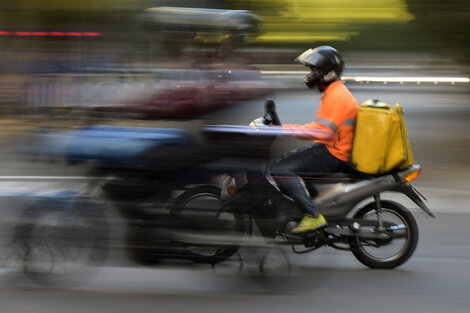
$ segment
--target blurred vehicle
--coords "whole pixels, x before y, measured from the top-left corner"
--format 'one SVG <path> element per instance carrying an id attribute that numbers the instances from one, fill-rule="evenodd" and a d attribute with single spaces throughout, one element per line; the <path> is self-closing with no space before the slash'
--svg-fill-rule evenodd
<path id="1" fill-rule="evenodd" d="M 152 73 L 126 74 L 116 74 L 112 72 L 108 75 L 98 74 L 79 75 L 75 74 L 53 75 L 37 75 L 29 77 L 25 90 L 24 100 L 29 112 L 47 112 L 51 110 L 76 110 L 105 118 L 114 116 L 121 117 L 149 119 L 167 118 L 184 119 L 193 119 L 202 118 L 204 114 L 219 110 L 242 101 L 263 97 L 270 92 L 267 82 L 262 80 L 260 71 L 252 68 L 238 69 L 206 69 L 200 70 L 192 68 L 188 69 L 165 69 L 157 70 Z"/>
<path id="2" fill-rule="evenodd" d="M 178 194 L 188 186 L 199 183 L 206 175 L 200 166 L 211 162 L 213 155 L 207 152 L 205 147 L 184 130 L 134 127 L 106 126 L 96 125 L 65 131 L 48 131 L 36 135 L 34 140 L 24 152 L 38 156 L 44 156 L 48 159 L 65 160 L 72 165 L 82 165 L 89 171 L 90 183 L 84 198 L 93 199 L 106 206 L 107 202 L 117 209 L 125 221 L 125 239 L 122 246 L 132 260 L 145 265 L 157 263 L 161 258 L 187 258 L 185 244 L 175 240 L 174 233 L 188 226 L 169 214 L 169 210 Z M 68 210 L 65 206 L 62 211 L 67 215 Z"/>
<path id="3" fill-rule="evenodd" d="M 119 99 L 117 104 L 110 106 L 97 107 L 96 111 L 104 112 L 113 111 L 146 119 L 157 118 L 181 118 L 185 119 L 200 118 L 209 113 L 243 101 L 266 96 L 270 91 L 267 82 L 262 80 L 260 71 L 252 67 L 240 68 L 232 68 L 212 69 L 216 66 L 208 66 L 208 69 L 174 69 L 165 71 L 165 79 L 158 82 L 151 87 L 136 98 L 126 100 Z M 130 100 L 132 103 L 125 103 Z"/>
<path id="4" fill-rule="evenodd" d="M 413 215 L 400 203 L 381 199 L 382 192 L 398 192 L 407 196 L 429 215 L 434 216 L 410 182 L 418 177 L 421 170 L 419 164 L 380 175 L 369 175 L 351 170 L 343 173 L 306 173 L 302 176 L 306 185 L 312 193 L 317 206 L 329 222 L 327 227 L 312 233 L 297 235 L 290 232 L 303 216 L 293 200 L 282 193 L 269 173 L 269 151 L 273 142 L 280 134 L 279 128 L 226 125 L 205 126 L 204 131 L 204 142 L 198 142 L 184 130 L 109 126 L 98 125 L 73 130 L 48 132 L 35 136 L 35 143 L 29 147 L 32 153 L 50 158 L 62 158 L 73 164 L 88 163 L 90 167 L 90 193 L 82 195 L 83 199 L 95 199 L 98 190 L 103 204 L 108 202 L 118 209 L 126 224 L 123 247 L 131 259 L 143 265 L 157 264 L 161 259 L 188 259 L 196 262 L 217 263 L 231 257 L 242 246 L 254 246 L 244 238 L 252 237 L 254 224 L 260 230 L 265 247 L 292 246 L 294 253 L 305 253 L 326 245 L 338 249 L 351 251 L 360 262 L 372 268 L 393 268 L 406 262 L 412 255 L 417 245 L 418 229 Z M 273 103 L 270 99 L 267 103 L 263 121 L 264 125 L 280 125 Z M 53 211 L 67 220 L 76 213 L 87 215 L 88 210 L 69 210 L 67 205 Z M 31 234 L 32 230 L 45 228 L 36 218 L 22 233 Z M 106 221 L 99 218 L 86 227 L 104 227 Z M 36 236 L 22 236 L 30 239 L 30 249 L 36 249 Z M 49 245 L 62 242 L 48 239 L 48 252 L 60 249 Z M 64 223 L 45 224 L 59 231 Z M 56 265 L 64 261 L 62 256 L 53 260 Z M 86 234 L 92 237 L 100 232 L 91 231 Z M 92 216 L 99 217 L 99 210 L 94 210 Z M 41 211 L 40 215 L 49 215 L 49 210 Z M 68 233 L 66 239 L 75 238 Z"/>
<path id="5" fill-rule="evenodd" d="M 249 32 L 258 31 L 259 17 L 246 10 L 228 10 L 199 8 L 177 7 L 156 7 L 143 10 L 141 17 L 144 23 L 151 27 L 166 30 L 181 30 L 194 32 L 201 31 L 209 31 L 230 33 L 243 35 Z"/>
<path id="6" fill-rule="evenodd" d="M 144 10 L 139 18 L 140 28 L 136 36 L 136 49 L 134 58 L 140 55 L 141 61 L 130 64 L 93 64 L 77 66 L 69 73 L 56 74 L 52 73 L 31 75 L 24 86 L 24 102 L 33 112 L 40 112 L 46 108 L 58 110 L 78 110 L 84 113 L 103 113 L 103 117 L 117 115 L 122 117 L 143 118 L 201 118 L 204 114 L 220 109 L 238 102 L 265 96 L 273 88 L 261 78 L 261 71 L 244 60 L 235 51 L 243 44 L 245 36 L 259 31 L 259 21 L 255 15 L 247 11 L 186 8 L 158 7 Z"/>

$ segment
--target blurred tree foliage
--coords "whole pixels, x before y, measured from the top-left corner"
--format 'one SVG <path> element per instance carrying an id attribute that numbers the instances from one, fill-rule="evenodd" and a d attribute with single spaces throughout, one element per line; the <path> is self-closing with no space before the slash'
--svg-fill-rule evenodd
<path id="1" fill-rule="evenodd" d="M 111 37 L 115 40 L 131 41 L 136 39 L 136 17 L 142 9 L 158 6 L 179 6 L 250 10 L 262 17 L 264 32 L 253 45 L 283 47 L 305 47 L 305 41 L 311 46 L 328 43 L 345 50 L 390 51 L 423 51 L 437 53 L 470 63 L 470 0 L 379 0 L 373 1 L 359 0 L 175 0 L 16 0 L 0 0 L 0 27 L 4 30 L 51 30 L 96 31 L 106 32 L 107 38 Z"/>
<path id="2" fill-rule="evenodd" d="M 227 0 L 231 8 L 251 10 L 267 20 L 268 24 L 266 31 L 283 31 L 289 35 L 286 31 L 290 29 L 293 40 L 282 38 L 278 41 L 269 43 L 279 46 L 287 46 L 291 47 L 304 46 L 307 40 L 311 46 L 330 43 L 344 50 L 427 52 L 439 54 L 470 64 L 470 0 L 409 0 L 399 1 L 387 0 L 370 2 L 339 0 L 320 1 L 314 0 Z M 304 34 L 295 40 L 295 32 Z"/>
<path id="3" fill-rule="evenodd" d="M 412 15 L 408 12 L 404 0 L 377 0 L 373 2 L 365 0 L 331 0 L 327 1 L 321 0 L 253 0 L 231 0 L 235 7 L 248 7 L 261 16 L 266 32 L 257 39 L 259 43 L 303 43 L 307 41 L 345 41 L 358 34 L 362 25 L 372 25 L 405 23 L 413 19 Z"/>
<path id="4" fill-rule="evenodd" d="M 426 44 L 430 49 L 441 51 L 442 55 L 451 54 L 456 58 L 470 62 L 470 1 L 466 0 L 448 0 L 444 1 L 430 0 L 407 0 L 409 9 L 416 18 L 413 24 L 419 32 L 425 35 L 428 40 Z"/>

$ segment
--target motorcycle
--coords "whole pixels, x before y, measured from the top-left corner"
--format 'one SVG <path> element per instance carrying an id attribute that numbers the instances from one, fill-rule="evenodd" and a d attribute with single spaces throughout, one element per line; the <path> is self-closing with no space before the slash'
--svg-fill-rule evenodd
<path id="1" fill-rule="evenodd" d="M 245 244 L 243 238 L 251 233 L 255 224 L 267 244 L 274 246 L 291 246 L 293 251 L 300 254 L 312 251 L 324 246 L 350 251 L 362 263 L 368 267 L 386 269 L 395 268 L 408 260 L 415 250 L 418 240 L 418 229 L 416 221 L 411 212 L 399 202 L 381 199 L 384 192 L 392 192 L 404 194 L 430 216 L 435 217 L 423 200 L 426 199 L 409 183 L 419 177 L 421 167 L 415 164 L 406 169 L 394 171 L 383 175 L 366 175 L 350 169 L 340 173 L 303 173 L 301 177 L 311 195 L 316 206 L 329 222 L 325 228 L 303 234 L 295 234 L 290 231 L 299 223 L 303 215 L 293 199 L 284 193 L 270 173 L 269 149 L 280 133 L 280 129 L 269 125 L 281 125 L 273 100 L 267 100 L 263 117 L 254 121 L 248 126 L 226 125 L 211 125 L 205 127 L 205 138 L 219 153 L 219 161 L 206 166 L 206 171 L 225 173 L 225 178 L 220 186 L 201 185 L 188 189 L 179 196 L 172 208 L 171 215 L 193 222 L 192 232 L 178 238 L 181 242 L 185 242 L 193 260 L 212 263 L 226 260 Z M 217 228 L 209 230 L 201 225 L 208 225 L 208 221 L 219 221 Z M 207 216 L 201 223 L 201 215 Z"/>
<path id="2" fill-rule="evenodd" d="M 19 224 L 16 230 L 16 243 L 20 245 L 29 276 L 42 284 L 54 284 L 59 276 L 63 282 L 69 277 L 67 266 L 60 267 L 64 262 L 77 264 L 75 272 L 83 277 L 81 269 L 90 264 L 98 265 L 104 262 L 108 244 L 116 246 L 116 239 L 109 235 L 111 226 L 107 222 L 106 204 L 111 204 L 118 209 L 125 221 L 124 242 L 118 242 L 130 259 L 142 265 L 153 265 L 164 259 L 186 259 L 196 262 L 214 264 L 228 259 L 238 252 L 241 247 L 268 247 L 291 246 L 295 253 L 306 253 L 324 246 L 351 251 L 360 262 L 372 268 L 393 268 L 404 263 L 412 256 L 418 242 L 418 229 L 416 221 L 410 211 L 398 202 L 382 199 L 382 192 L 395 192 L 404 194 L 429 215 L 435 217 L 424 202 L 424 197 L 409 183 L 419 177 L 421 167 L 415 164 L 406 169 L 381 175 L 370 176 L 354 171 L 338 173 L 303 173 L 302 178 L 315 204 L 329 222 L 325 228 L 304 234 L 294 234 L 290 231 L 298 224 L 303 214 L 292 199 L 281 190 L 270 173 L 270 151 L 273 143 L 280 134 L 279 129 L 270 125 L 281 125 L 273 100 L 267 100 L 263 117 L 250 125 L 211 125 L 204 127 L 202 144 L 181 129 L 158 129 L 133 127 L 93 126 L 61 132 L 49 132 L 35 137 L 34 154 L 66 159 L 70 164 L 91 163 L 91 174 L 89 193 L 70 192 L 73 197 L 61 196 L 62 201 L 24 211 L 25 223 Z M 262 240 L 255 242 L 253 233 L 256 225 Z M 58 273 L 50 273 L 50 264 L 59 265 Z M 96 190 L 102 195 L 96 198 Z"/>
<path id="3" fill-rule="evenodd" d="M 87 185 L 83 191 L 66 190 L 60 191 L 61 201 L 56 201 L 53 205 L 38 205 L 24 210 L 22 221 L 16 228 L 17 235 L 12 240 L 22 248 L 23 254 L 28 257 L 30 266 L 23 268 L 30 277 L 40 277 L 36 281 L 50 285 L 57 275 L 52 271 L 52 267 L 42 266 L 41 276 L 35 263 L 45 263 L 44 258 L 50 258 L 47 262 L 57 264 L 75 261 L 84 267 L 88 264 L 100 265 L 105 262 L 105 257 L 95 258 L 95 250 L 106 251 L 110 245 L 124 249 L 130 259 L 142 265 L 154 265 L 164 258 L 188 258 L 184 246 L 173 239 L 173 232 L 179 229 L 183 229 L 187 226 L 167 213 L 178 193 L 202 179 L 198 166 L 211 161 L 211 155 L 204 152 L 204 147 L 187 132 L 181 129 L 168 129 L 95 125 L 76 129 L 56 131 L 45 131 L 35 135 L 34 141 L 21 151 L 25 154 L 45 157 L 48 161 L 65 160 L 68 165 L 77 167 L 87 175 L 71 177 Z M 83 248 L 90 258 L 76 259 L 72 249 L 64 250 L 64 246 L 78 245 L 83 238 L 89 238 L 89 242 L 100 243 L 97 249 L 91 244 Z M 124 218 L 124 226 L 110 224 L 106 218 L 111 215 Z M 91 231 L 77 232 L 74 222 Z M 40 231 L 43 240 L 39 242 L 34 234 Z M 68 203 L 76 203 L 75 199 L 79 199 L 84 205 L 69 205 Z M 68 273 L 62 273 L 63 281 L 68 280 Z M 28 252 L 41 250 L 42 256 Z M 46 256 L 47 252 L 56 250 L 60 252 Z M 125 232 L 124 237 L 120 235 L 121 229 Z M 117 232 L 117 238 L 110 235 Z M 56 219 L 49 223 L 49 218 Z M 110 231 L 118 226 L 117 231 Z M 114 214 L 116 208 L 119 215 Z"/>

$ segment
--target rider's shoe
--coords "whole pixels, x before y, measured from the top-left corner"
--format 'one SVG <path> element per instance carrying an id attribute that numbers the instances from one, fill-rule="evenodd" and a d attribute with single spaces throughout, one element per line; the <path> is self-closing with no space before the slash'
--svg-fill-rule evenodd
<path id="1" fill-rule="evenodd" d="M 293 229 L 292 230 L 293 233 L 299 233 L 316 230 L 327 225 L 327 222 L 325 218 L 321 214 L 316 218 L 305 215 L 299 225 Z"/>

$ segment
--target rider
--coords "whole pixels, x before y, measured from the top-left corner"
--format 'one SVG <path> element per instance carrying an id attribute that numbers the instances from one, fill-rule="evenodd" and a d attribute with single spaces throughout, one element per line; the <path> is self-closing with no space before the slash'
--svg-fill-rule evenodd
<path id="1" fill-rule="evenodd" d="M 283 134 L 304 140 L 312 141 L 311 145 L 297 149 L 288 153 L 273 165 L 271 173 L 282 189 L 295 200 L 305 214 L 301 222 L 292 232 L 297 233 L 315 230 L 327 224 L 325 219 L 314 205 L 303 182 L 297 175 L 303 172 L 340 172 L 349 158 L 353 140 L 355 119 L 358 105 L 356 100 L 343 83 L 340 77 L 344 68 L 344 62 L 337 50 L 329 46 L 320 46 L 312 50 L 310 48 L 295 59 L 310 69 L 310 74 L 305 77 L 304 81 L 308 88 L 317 89 L 323 94 L 316 120 L 304 125 L 287 124 L 282 126 Z"/>

